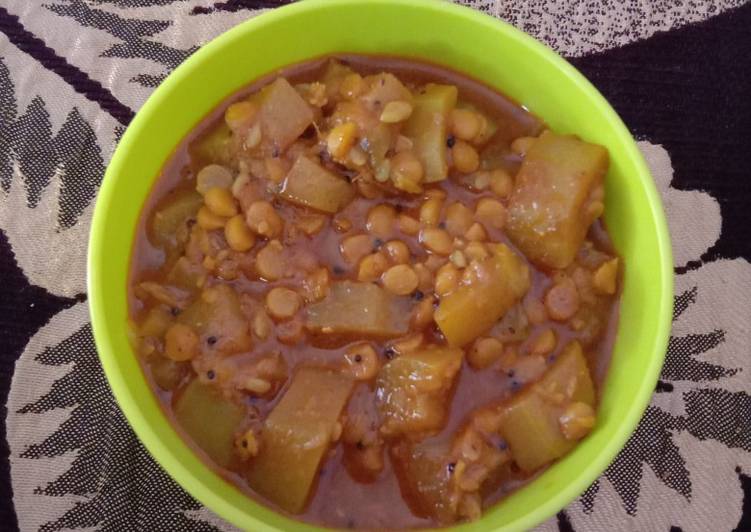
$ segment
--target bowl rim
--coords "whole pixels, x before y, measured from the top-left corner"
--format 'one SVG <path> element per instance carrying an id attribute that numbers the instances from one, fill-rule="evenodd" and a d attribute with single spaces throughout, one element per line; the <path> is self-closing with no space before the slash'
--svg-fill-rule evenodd
<path id="1" fill-rule="evenodd" d="M 572 501 L 599 477 L 624 446 L 639 422 L 650 400 L 662 366 L 670 332 L 673 301 L 673 265 L 670 237 L 661 199 L 642 154 L 622 120 L 596 88 L 566 60 L 544 44 L 510 24 L 470 8 L 443 1 L 427 0 L 305 0 L 268 11 L 232 27 L 203 46 L 176 68 L 149 97 L 126 130 L 109 163 L 98 194 L 91 224 L 87 264 L 87 285 L 92 328 L 98 355 L 116 401 L 139 439 L 159 465 L 187 491 L 200 502 L 237 526 L 254 530 L 279 530 L 258 517 L 241 512 L 200 482 L 177 458 L 164 443 L 143 416 L 142 409 L 124 377 L 118 370 L 112 347 L 112 335 L 107 323 L 107 303 L 98 289 L 104 281 L 97 266 L 105 258 L 102 249 L 107 236 L 105 223 L 107 206 L 116 201 L 114 193 L 115 181 L 124 163 L 132 154 L 132 145 L 164 97 L 185 78 L 193 74 L 195 67 L 238 36 L 266 25 L 281 23 L 284 18 L 338 5 L 416 6 L 442 14 L 468 19 L 479 26 L 492 25 L 543 58 L 588 95 L 588 105 L 597 107 L 616 130 L 618 143 L 625 151 L 626 158 L 632 161 L 640 175 L 650 177 L 640 181 L 647 199 L 648 209 L 657 230 L 656 239 L 659 252 L 659 275 L 664 291 L 660 294 L 658 323 L 653 352 L 639 386 L 634 392 L 628 413 L 597 455 L 571 482 L 539 506 L 503 527 L 503 530 L 523 530 L 533 527 L 552 516 Z"/>

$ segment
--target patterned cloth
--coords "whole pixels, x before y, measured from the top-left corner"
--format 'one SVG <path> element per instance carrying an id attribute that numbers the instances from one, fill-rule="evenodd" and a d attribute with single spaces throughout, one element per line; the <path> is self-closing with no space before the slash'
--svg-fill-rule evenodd
<path id="1" fill-rule="evenodd" d="M 166 75 L 205 42 L 239 22 L 284 2 L 271 0 L 0 0 L 0 404 L 7 402 L 7 411 L 0 419 L 0 529 L 32 531 L 83 530 L 230 530 L 230 526 L 191 498 L 159 468 L 137 440 L 116 405 L 103 376 L 93 343 L 86 299 L 85 254 L 93 204 L 108 160 L 133 114 Z M 665 202 L 673 239 L 677 278 L 673 332 L 660 382 L 640 425 L 614 463 L 580 498 L 537 530 L 544 531 L 646 530 L 657 531 L 751 530 L 751 362 L 749 356 L 751 313 L 751 243 L 747 231 L 751 190 L 748 181 L 751 122 L 751 6 L 739 0 L 465 0 L 473 7 L 504 19 L 539 38 L 569 58 L 606 94 L 638 139 Z"/>

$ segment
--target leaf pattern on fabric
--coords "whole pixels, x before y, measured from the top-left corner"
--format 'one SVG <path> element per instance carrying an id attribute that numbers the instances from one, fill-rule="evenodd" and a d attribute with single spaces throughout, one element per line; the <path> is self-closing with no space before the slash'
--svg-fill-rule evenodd
<path id="1" fill-rule="evenodd" d="M 104 163 L 94 130 L 82 116 L 77 108 L 73 108 L 67 116 L 65 121 L 58 134 L 54 137 L 53 142 L 63 177 L 61 182 L 59 222 L 63 228 L 68 228 L 74 225 L 86 207 L 92 202 L 101 183 L 105 171 Z"/>
<path id="2" fill-rule="evenodd" d="M 95 8 L 82 0 L 63 0 L 45 6 L 50 10 L 59 15 L 72 18 L 83 26 L 105 31 L 120 41 L 102 52 L 102 57 L 114 57 L 128 59 L 140 58 L 156 62 L 166 67 L 167 73 L 175 68 L 199 47 L 195 46 L 183 49 L 170 46 L 149 38 L 168 28 L 173 23 L 168 20 L 147 20 L 126 18 L 114 13 Z M 146 86 L 153 86 L 154 78 L 136 76 L 130 80 Z M 152 0 L 146 4 L 138 5 L 164 5 L 170 2 Z M 126 7 L 129 2 L 121 0 L 120 5 Z"/>
<path id="3" fill-rule="evenodd" d="M 46 103 L 40 96 L 33 96 L 22 114 L 17 116 L 15 89 L 4 61 L 0 57 L 0 111 L 4 118 L 0 124 L 0 229 L 4 231 L 13 250 L 16 261 L 32 284 L 43 287 L 52 294 L 72 298 L 85 292 L 85 250 L 94 198 L 104 174 L 104 161 L 95 132 L 76 107 L 71 109 L 57 132 L 53 132 Z"/>
<path id="4" fill-rule="evenodd" d="M 688 309 L 691 304 L 696 303 L 698 287 L 694 286 L 689 290 L 684 291 L 680 295 L 676 296 L 674 301 L 673 320 L 674 321 L 678 318 Z"/>
<path id="5" fill-rule="evenodd" d="M 58 133 L 53 135 L 49 114 L 41 97 L 34 97 L 22 116 L 16 117 L 15 90 L 10 80 L 7 68 L 0 57 L 0 140 L 0 183 L 4 192 L 9 193 L 14 163 L 18 166 L 27 196 L 28 208 L 39 206 L 43 192 L 50 184 L 57 172 L 61 174 L 61 187 L 57 219 L 62 230 L 72 227 L 85 209 L 92 201 L 104 175 L 104 163 L 94 131 L 75 106 L 69 113 Z"/>
<path id="6" fill-rule="evenodd" d="M 744 392 L 738 392 L 732 393 L 726 390 L 715 388 L 690 391 L 685 397 L 686 407 L 688 414 L 685 424 L 686 429 L 694 436 L 700 440 L 711 439 L 718 441 L 730 448 L 738 448 L 751 453 L 751 416 L 747 415 L 751 412 L 751 396 Z"/>
<path id="7" fill-rule="evenodd" d="M 48 186 L 54 174 L 57 163 L 57 158 L 54 147 L 49 116 L 43 101 L 39 97 L 35 97 L 27 109 L 11 126 L 11 139 L 17 140 L 13 147 L 20 170 L 25 177 L 29 206 L 34 207 L 39 203 L 42 190 Z"/>
<path id="8" fill-rule="evenodd" d="M 721 330 L 716 330 L 708 333 L 694 334 L 683 337 L 671 337 L 668 348 L 666 360 L 662 373 L 662 379 L 671 381 L 678 380 L 686 380 L 694 382 L 704 382 L 734 375 L 737 370 L 724 367 L 696 360 L 695 356 L 709 351 L 725 341 L 725 333 Z"/>
<path id="9" fill-rule="evenodd" d="M 201 506 L 172 480 L 154 461 L 133 433 L 112 396 L 98 362 L 90 325 L 86 325 L 55 346 L 44 350 L 35 359 L 42 364 L 53 366 L 72 366 L 72 370 L 53 384 L 50 390 L 37 399 L 18 410 L 18 414 L 40 413 L 72 406 L 70 417 L 43 441 L 31 443 L 21 454 L 21 458 L 35 459 L 77 453 L 69 470 L 44 486 L 37 487 L 36 493 L 56 497 L 72 494 L 83 498 L 62 515 L 41 527 L 39 532 L 48 532 L 93 526 L 102 532 L 128 530 L 137 522 L 140 530 L 172 530 L 208 532 L 217 530 L 214 526 L 189 518 L 185 512 L 198 510 Z"/>

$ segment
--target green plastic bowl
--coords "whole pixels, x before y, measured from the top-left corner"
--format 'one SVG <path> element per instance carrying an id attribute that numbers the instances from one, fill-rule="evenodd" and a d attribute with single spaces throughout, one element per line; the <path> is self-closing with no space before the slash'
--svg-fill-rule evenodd
<path id="1" fill-rule="evenodd" d="M 636 426 L 652 394 L 663 360 L 670 328 L 672 307 L 672 258 L 668 231 L 659 196 L 644 160 L 626 127 L 599 92 L 572 66 L 548 48 L 517 29 L 472 10 L 433 0 L 308 0 L 271 11 L 239 25 L 200 49 L 171 74 L 147 101 L 125 133 L 113 157 L 100 190 L 93 219 L 88 262 L 90 304 L 94 334 L 103 368 L 118 402 L 138 437 L 163 468 L 193 496 L 235 526 L 256 531 L 317 529 L 290 519 L 252 500 L 215 473 L 193 453 L 168 422 L 146 381 L 128 339 L 126 286 L 132 243 L 140 210 L 163 164 L 184 136 L 216 105 L 256 78 L 287 65 L 335 52 L 390 54 L 428 60 L 458 70 L 501 90 L 544 119 L 556 131 L 573 133 L 609 148 L 612 163 L 606 181 L 606 219 L 612 238 L 626 265 L 618 334 L 595 429 L 576 449 L 527 485 L 487 511 L 480 521 L 455 527 L 462 530 L 523 530 L 546 520 L 579 495 L 600 475 L 621 449 Z"/>

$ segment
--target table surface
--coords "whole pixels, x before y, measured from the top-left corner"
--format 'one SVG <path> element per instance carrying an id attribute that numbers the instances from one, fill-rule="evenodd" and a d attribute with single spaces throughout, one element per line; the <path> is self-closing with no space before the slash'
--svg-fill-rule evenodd
<path id="1" fill-rule="evenodd" d="M 107 161 L 135 111 L 164 77 L 199 46 L 240 21 L 286 2 L 270 0 L 1 0 L 0 5 L 0 406 L 0 530 L 231 530 L 229 526 L 186 494 L 157 466 L 136 439 L 113 400 L 98 363 L 90 331 L 85 281 L 85 253 L 92 207 Z M 461 2 L 508 21 L 544 41 L 571 60 L 608 98 L 640 143 L 663 198 L 671 229 L 675 257 L 676 291 L 673 331 L 664 368 L 648 411 L 624 450 L 596 483 L 557 516 L 539 527 L 541 531 L 653 530 L 658 531 L 751 530 L 751 304 L 751 172 L 751 4 L 738 0 L 691 1 L 609 0 L 468 0 Z"/>

